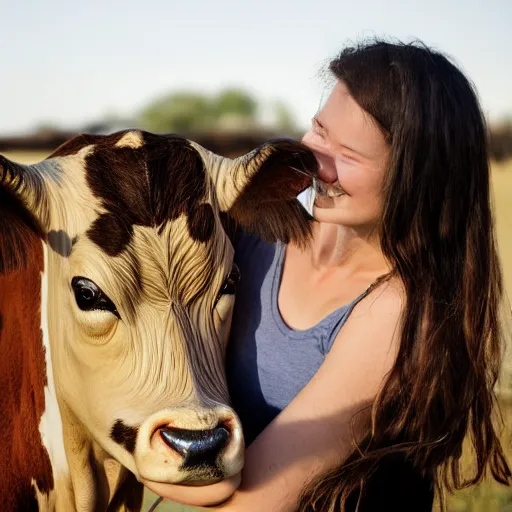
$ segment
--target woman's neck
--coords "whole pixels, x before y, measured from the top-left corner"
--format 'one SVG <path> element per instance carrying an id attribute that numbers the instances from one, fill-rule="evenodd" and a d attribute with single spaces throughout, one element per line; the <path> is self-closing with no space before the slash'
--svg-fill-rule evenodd
<path id="1" fill-rule="evenodd" d="M 313 228 L 313 240 L 309 250 L 311 257 L 311 263 L 313 267 L 319 270 L 323 268 L 342 267 L 346 268 L 350 273 L 360 271 L 375 271 L 385 273 L 390 271 L 391 269 L 381 250 L 377 234 L 359 232 L 353 228 L 349 228 L 335 224 L 315 222 Z"/>

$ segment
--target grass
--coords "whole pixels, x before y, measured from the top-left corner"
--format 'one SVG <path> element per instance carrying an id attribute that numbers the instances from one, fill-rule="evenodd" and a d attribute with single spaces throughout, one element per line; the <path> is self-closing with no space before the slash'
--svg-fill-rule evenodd
<path id="1" fill-rule="evenodd" d="M 19 163 L 26 164 L 36 163 L 46 158 L 51 152 L 39 151 L 22 151 L 16 150 L 14 151 L 2 151 L 1 154 L 7 158 Z"/>
<path id="2" fill-rule="evenodd" d="M 505 288 L 509 297 L 512 298 L 512 160 L 507 163 L 493 164 L 492 180 L 495 209 L 497 236 L 501 260 L 504 272 Z M 448 498 L 448 512 L 512 512 L 512 489 L 487 481 L 478 486 L 459 492 Z M 503 434 L 503 441 L 509 459 L 512 463 L 512 399 L 502 403 L 506 428 Z M 48 155 L 41 152 L 6 152 L 5 156 L 21 163 L 30 163 L 40 161 Z M 189 512 L 195 509 L 172 503 L 164 502 L 157 507 L 157 512 Z M 146 492 L 143 509 L 147 511 L 156 498 L 152 493 Z"/>
<path id="3" fill-rule="evenodd" d="M 492 179 L 496 221 L 497 233 L 500 255 L 504 271 L 505 285 L 509 298 L 512 298 L 512 160 L 506 163 L 494 164 L 493 167 Z"/>

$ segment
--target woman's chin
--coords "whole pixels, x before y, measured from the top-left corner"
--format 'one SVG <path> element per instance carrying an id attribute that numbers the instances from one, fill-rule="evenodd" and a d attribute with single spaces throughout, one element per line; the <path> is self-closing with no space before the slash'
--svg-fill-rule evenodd
<path id="1" fill-rule="evenodd" d="M 154 493 L 166 499 L 192 506 L 212 506 L 224 502 L 232 496 L 240 484 L 241 477 L 240 473 L 231 477 L 213 484 L 205 485 L 190 485 L 163 483 L 146 480 L 142 480 L 143 484 Z"/>
<path id="2" fill-rule="evenodd" d="M 329 203 L 324 202 L 322 203 L 315 203 L 313 210 L 313 215 L 314 219 L 318 222 L 331 223 L 338 224 L 342 224 L 341 219 L 342 221 L 343 216 L 340 212 L 340 210 L 336 208 L 336 206 L 332 201 Z"/>

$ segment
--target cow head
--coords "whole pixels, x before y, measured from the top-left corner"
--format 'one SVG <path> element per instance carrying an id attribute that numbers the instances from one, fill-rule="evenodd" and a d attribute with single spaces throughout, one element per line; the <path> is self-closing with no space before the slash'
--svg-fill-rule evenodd
<path id="1" fill-rule="evenodd" d="M 160 136 L 138 131 L 129 131 L 107 136 L 80 135 L 59 148 L 50 158 L 35 166 L 20 166 L 0 157 L 0 200 L 12 202 L 14 212 L 6 223 L 0 218 L 0 271 L 5 272 L 24 264 L 23 232 L 27 229 L 36 230 L 44 239 L 47 325 L 55 385 L 63 420 L 64 439 L 67 452 L 92 444 L 118 461 L 142 481 L 162 492 L 157 483 L 209 484 L 231 478 L 235 480 L 243 465 L 243 439 L 240 423 L 229 404 L 223 362 L 238 273 L 233 264 L 234 249 L 229 237 L 232 226 L 239 225 L 268 239 L 305 241 L 310 230 L 307 215 L 295 198 L 307 185 L 317 161 L 303 145 L 284 140 L 271 142 L 234 161 L 213 154 L 194 143 L 178 136 Z"/>

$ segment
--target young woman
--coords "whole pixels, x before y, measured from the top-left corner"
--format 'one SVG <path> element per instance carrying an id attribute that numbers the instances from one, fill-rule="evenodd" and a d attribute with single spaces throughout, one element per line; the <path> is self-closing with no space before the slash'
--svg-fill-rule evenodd
<path id="1" fill-rule="evenodd" d="M 498 312 L 502 294 L 502 278 L 496 250 L 491 209 L 486 127 L 474 90 L 462 73 L 444 56 L 420 44 L 395 44 L 375 41 L 343 50 L 329 65 L 337 83 L 303 140 L 316 151 L 322 168 L 314 210 L 313 238 L 308 249 L 266 243 L 248 235 L 239 239 L 236 250 L 242 278 L 238 288 L 228 359 L 228 378 L 235 408 L 243 422 L 248 446 L 241 487 L 220 510 L 233 511 L 357 510 L 431 510 L 435 487 L 451 481 L 456 489 L 464 484 L 459 467 L 463 440 L 469 434 L 475 447 L 475 467 L 469 483 L 478 483 L 487 468 L 497 480 L 509 484 L 511 476 L 491 415 L 496 404 L 494 389 L 499 370 L 503 334 Z"/>

